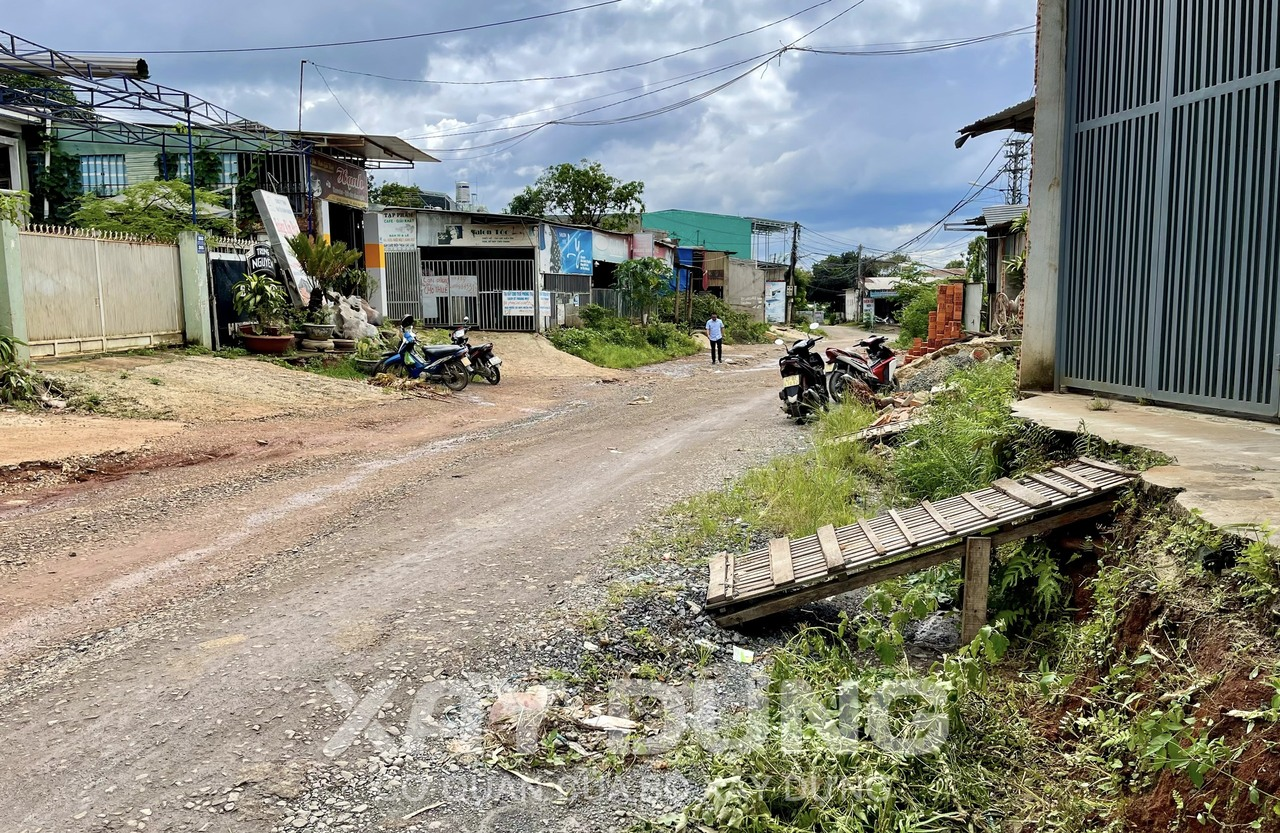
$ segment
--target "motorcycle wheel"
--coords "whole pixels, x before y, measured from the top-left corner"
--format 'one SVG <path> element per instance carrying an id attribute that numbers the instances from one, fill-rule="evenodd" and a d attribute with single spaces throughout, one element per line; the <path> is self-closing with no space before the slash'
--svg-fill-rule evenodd
<path id="1" fill-rule="evenodd" d="M 443 368 L 443 383 L 450 391 L 459 392 L 466 388 L 469 383 L 471 374 L 460 362 L 452 361 L 445 364 Z"/>
<path id="2" fill-rule="evenodd" d="M 495 386 L 499 384 L 501 380 L 501 374 L 500 367 L 497 366 L 485 365 L 481 372 L 487 382 L 491 385 Z"/>
<path id="3" fill-rule="evenodd" d="M 839 403 L 843 403 L 848 393 L 849 375 L 845 373 L 837 371 L 833 371 L 827 378 L 827 384 L 828 394 L 832 402 Z"/>
<path id="4" fill-rule="evenodd" d="M 373 376 L 384 374 L 403 378 L 408 375 L 406 367 L 402 361 L 392 361 L 389 359 L 384 359 L 376 365 Z"/>

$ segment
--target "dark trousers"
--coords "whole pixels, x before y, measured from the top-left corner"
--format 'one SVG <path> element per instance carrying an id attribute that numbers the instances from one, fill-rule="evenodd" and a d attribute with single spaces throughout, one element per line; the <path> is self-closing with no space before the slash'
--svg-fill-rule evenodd
<path id="1" fill-rule="evenodd" d="M 723 362 L 722 351 L 723 340 L 710 340 L 711 352 L 711 359 L 712 363 Z"/>

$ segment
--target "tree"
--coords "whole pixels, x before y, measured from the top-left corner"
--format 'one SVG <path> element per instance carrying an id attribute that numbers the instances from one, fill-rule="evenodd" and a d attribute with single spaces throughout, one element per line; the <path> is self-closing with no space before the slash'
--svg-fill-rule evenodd
<path id="1" fill-rule="evenodd" d="M 640 311 L 643 317 L 653 309 L 662 293 L 670 286 L 672 275 L 672 268 L 662 259 L 654 257 L 628 260 L 618 265 L 615 271 L 617 286 L 629 299 L 633 308 Z"/>
<path id="2" fill-rule="evenodd" d="M 371 202 L 379 205 L 419 208 L 424 207 L 425 192 L 417 185 L 406 185 L 394 182 L 388 182 L 381 185 L 373 185 L 372 178 L 369 196 Z"/>
<path id="3" fill-rule="evenodd" d="M 34 162 L 31 166 L 32 208 L 33 216 L 42 222 L 63 225 L 68 224 L 79 207 L 82 194 L 80 164 L 79 157 L 68 153 L 44 131 L 39 131 L 40 149 L 48 153 L 48 165 L 46 166 L 44 153 L 30 155 Z"/>
<path id="4" fill-rule="evenodd" d="M 80 105 L 72 88 L 60 79 L 43 77 L 15 71 L 0 71 L 0 86 L 16 92 L 9 93 L 9 102 L 29 105 L 42 106 L 48 101 L 74 106 Z"/>
<path id="5" fill-rule="evenodd" d="M 829 255 L 812 266 L 812 277 L 807 291 L 809 297 L 815 301 L 827 303 L 840 303 L 846 290 L 856 287 L 860 278 L 879 275 L 894 269 L 907 258 L 901 255 L 874 256 L 864 251 L 860 258 L 857 250 L 851 250 L 838 255 Z"/>
<path id="6" fill-rule="evenodd" d="M 79 227 L 127 233 L 164 241 L 174 241 L 181 231 L 193 229 L 224 235 L 234 233 L 234 224 L 223 207 L 225 198 L 213 192 L 196 189 L 197 222 L 191 223 L 191 187 L 182 181 L 147 181 L 126 187 L 116 197 L 102 198 L 90 193 L 83 197 L 79 208 L 71 219 Z"/>
<path id="7" fill-rule="evenodd" d="M 642 199 L 644 184 L 638 181 L 623 182 L 607 173 L 600 163 L 582 159 L 580 164 L 562 163 L 546 169 L 532 185 L 527 186 L 513 197 L 508 207 L 508 213 L 545 218 L 562 215 L 569 223 L 619 230 L 629 227 L 645 209 Z"/>
<path id="8" fill-rule="evenodd" d="M 987 270 L 986 265 L 988 250 L 987 238 L 982 234 L 972 239 L 968 246 L 964 266 L 966 270 L 966 280 L 971 283 L 985 283 Z"/>
<path id="9" fill-rule="evenodd" d="M 314 241 L 303 232 L 286 239 L 305 273 L 314 279 L 320 291 L 310 292 L 308 315 L 314 323 L 323 323 L 325 316 L 321 309 L 324 300 L 323 293 L 331 290 L 348 269 L 352 267 L 360 260 L 361 252 L 349 249 L 343 242 L 329 242 L 321 238 Z"/>
<path id="10" fill-rule="evenodd" d="M 950 260 L 946 263 L 944 268 L 949 269 L 962 269 L 966 267 L 966 262 L 964 258 L 955 258 Z"/>

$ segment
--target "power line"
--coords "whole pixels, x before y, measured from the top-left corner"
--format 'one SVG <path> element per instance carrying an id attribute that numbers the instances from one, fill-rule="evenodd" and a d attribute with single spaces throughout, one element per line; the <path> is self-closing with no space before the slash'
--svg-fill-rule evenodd
<path id="1" fill-rule="evenodd" d="M 317 66 L 312 64 L 314 70 L 319 76 L 335 102 L 348 117 L 359 133 L 365 133 L 356 120 L 342 103 L 332 89 L 327 79 Z"/>
<path id="2" fill-rule="evenodd" d="M 294 45 L 205 49 L 131 50 L 115 51 L 91 50 L 70 50 L 74 52 L 82 52 L 103 55 L 208 54 L 247 53 L 327 48 L 399 41 L 481 30 L 519 23 L 541 20 L 616 4 L 622 0 L 601 0 L 592 4 L 563 10 L 469 26 L 428 32 L 345 41 Z"/>
<path id="3" fill-rule="evenodd" d="M 396 77 L 326 66 L 325 68 L 333 71 L 391 81 L 409 83 L 469 86 L 477 86 L 575 79 L 588 77 L 647 66 L 665 60 L 705 49 L 773 27 L 834 1 L 835 0 L 823 0 L 785 17 L 746 31 L 740 32 L 706 43 L 643 61 L 604 69 L 572 74 L 509 79 L 498 79 L 479 81 L 470 81 L 419 79 Z"/>
<path id="4" fill-rule="evenodd" d="M 855 47 L 846 48 L 826 47 L 798 47 L 798 50 L 812 53 L 854 57 L 865 57 L 924 54 L 975 45 L 1001 39 L 1034 33 L 1035 26 L 1031 25 L 1001 32 L 947 41 L 935 42 L 930 45 L 916 45 L 909 48 L 883 48 Z"/>

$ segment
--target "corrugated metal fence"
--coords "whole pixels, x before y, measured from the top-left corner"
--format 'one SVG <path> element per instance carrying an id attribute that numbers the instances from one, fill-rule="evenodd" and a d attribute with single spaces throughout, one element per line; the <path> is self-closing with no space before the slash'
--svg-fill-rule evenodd
<path id="1" fill-rule="evenodd" d="M 1062 266 L 1060 281 L 1059 383 L 1064 386 L 1261 416 L 1279 414 L 1277 325 L 1280 313 L 1280 113 L 1280 5 L 1252 0 L 1082 0 L 1069 4 L 1067 121 Z"/>
<path id="2" fill-rule="evenodd" d="M 18 234 L 28 338 L 33 356 L 48 356 L 136 348 L 165 343 L 182 343 L 184 336 L 183 304 L 178 247 L 172 244 L 160 244 L 122 235 L 37 225 Z"/>

